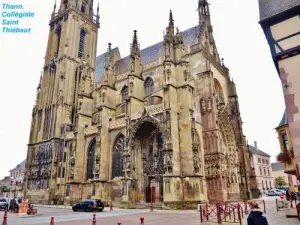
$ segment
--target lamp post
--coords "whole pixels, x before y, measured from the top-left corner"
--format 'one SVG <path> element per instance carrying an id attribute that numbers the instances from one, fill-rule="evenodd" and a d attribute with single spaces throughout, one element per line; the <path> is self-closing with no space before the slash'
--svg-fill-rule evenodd
<path id="1" fill-rule="evenodd" d="M 13 201 L 11 201 L 12 203 L 12 208 L 11 212 L 13 213 L 14 212 L 16 201 L 15 203 L 16 199 L 16 187 L 20 184 L 22 183 L 20 182 L 18 182 L 14 177 L 10 177 L 10 181 L 11 185 L 15 186 L 14 187 L 13 190 L 14 188 L 13 193 L 14 193 L 13 197 Z"/>

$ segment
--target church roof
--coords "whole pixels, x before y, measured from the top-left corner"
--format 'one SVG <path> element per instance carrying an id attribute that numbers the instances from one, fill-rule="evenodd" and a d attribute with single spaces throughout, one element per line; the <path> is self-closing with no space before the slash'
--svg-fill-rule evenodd
<path id="1" fill-rule="evenodd" d="M 270 157 L 270 155 L 257 148 L 253 147 L 255 146 L 249 145 L 249 151 L 253 154 L 259 155 L 267 157 Z"/>
<path id="2" fill-rule="evenodd" d="M 25 170 L 26 159 L 23 161 L 14 168 L 15 169 L 10 170 L 10 172 L 16 170 Z"/>
<path id="3" fill-rule="evenodd" d="M 145 65 L 158 59 L 160 55 L 164 56 L 164 42 L 160 42 L 153 45 L 143 49 L 140 52 L 141 60 L 144 65 Z M 198 41 L 198 36 L 200 32 L 200 28 L 199 25 L 197 25 L 182 32 L 184 44 L 186 47 L 188 44 L 192 45 L 196 44 Z M 115 74 L 121 74 L 126 72 L 129 71 L 130 65 L 130 56 L 126 56 L 115 63 Z M 99 55 L 96 59 L 96 67 L 95 80 L 97 84 L 104 72 L 104 68 L 105 58 L 106 53 Z M 114 48 L 113 51 L 117 50 L 119 48 Z"/>
<path id="4" fill-rule="evenodd" d="M 297 6 L 300 6 L 300 1 L 298 0 L 259 0 L 259 5 L 260 19 L 261 21 L 264 20 L 268 19 L 277 15 L 293 8 Z"/>
<path id="5" fill-rule="evenodd" d="M 282 119 L 280 123 L 276 129 L 277 129 L 283 126 L 288 125 L 288 119 L 286 109 L 283 115 Z"/>

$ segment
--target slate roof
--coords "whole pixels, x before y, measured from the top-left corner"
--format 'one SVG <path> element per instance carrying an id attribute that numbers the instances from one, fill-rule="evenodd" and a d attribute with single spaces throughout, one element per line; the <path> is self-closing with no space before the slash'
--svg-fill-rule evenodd
<path id="1" fill-rule="evenodd" d="M 282 119 L 280 123 L 276 129 L 277 129 L 283 126 L 288 125 L 288 119 L 286 109 L 283 115 Z"/>
<path id="2" fill-rule="evenodd" d="M 297 6 L 300 6 L 300 0 L 259 0 L 259 5 L 260 19 L 261 21 L 267 19 L 293 8 Z"/>
<path id="3" fill-rule="evenodd" d="M 140 52 L 141 60 L 144 65 L 154 61 L 158 59 L 160 55 L 163 56 L 164 54 L 164 42 L 160 42 L 153 45 L 143 49 Z M 192 45 L 196 44 L 198 41 L 198 36 L 200 32 L 200 28 L 199 25 L 197 25 L 182 32 L 184 44 L 186 47 L 188 44 Z M 116 75 L 124 73 L 128 71 L 129 71 L 130 63 L 130 56 L 126 56 L 115 63 L 115 73 Z M 104 70 L 105 57 L 106 53 L 99 55 L 96 59 L 96 67 L 95 80 L 97 84 L 103 74 Z M 115 48 L 114 50 L 118 49 L 119 48 Z"/>
<path id="4" fill-rule="evenodd" d="M 271 163 L 272 171 L 277 171 L 284 170 L 284 164 L 279 162 L 275 162 L 277 163 Z"/>
<path id="5" fill-rule="evenodd" d="M 259 155 L 267 157 L 272 157 L 270 155 L 266 153 L 259 149 L 256 150 L 254 146 L 250 145 L 249 146 L 249 151 L 253 154 Z"/>
<path id="6" fill-rule="evenodd" d="M 26 159 L 19 164 L 13 169 L 8 172 L 10 172 L 14 170 L 25 170 Z"/>

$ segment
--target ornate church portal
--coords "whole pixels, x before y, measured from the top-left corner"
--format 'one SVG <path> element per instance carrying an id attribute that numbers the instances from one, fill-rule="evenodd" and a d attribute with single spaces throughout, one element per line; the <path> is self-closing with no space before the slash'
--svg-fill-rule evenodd
<path id="1" fill-rule="evenodd" d="M 153 123 L 149 122 L 143 122 L 138 128 L 135 134 L 132 135 L 131 149 L 132 169 L 131 175 L 133 180 L 133 187 L 137 192 L 141 193 L 144 198 L 145 202 L 163 202 L 163 185 L 164 163 L 163 140 L 163 134 Z"/>

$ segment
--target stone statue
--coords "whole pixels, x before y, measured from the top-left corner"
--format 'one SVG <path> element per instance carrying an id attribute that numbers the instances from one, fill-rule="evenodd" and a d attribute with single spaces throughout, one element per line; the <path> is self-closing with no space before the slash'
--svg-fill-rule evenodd
<path id="1" fill-rule="evenodd" d="M 208 97 L 207 104 L 207 109 L 210 113 L 212 109 L 212 102 L 210 97 Z"/>
<path id="2" fill-rule="evenodd" d="M 204 114 L 206 112 L 206 108 L 204 99 L 202 97 L 200 101 L 201 109 L 202 114 Z"/>
<path id="3" fill-rule="evenodd" d="M 135 66 L 134 57 L 132 57 L 131 60 L 131 73 L 134 73 L 135 71 Z"/>

